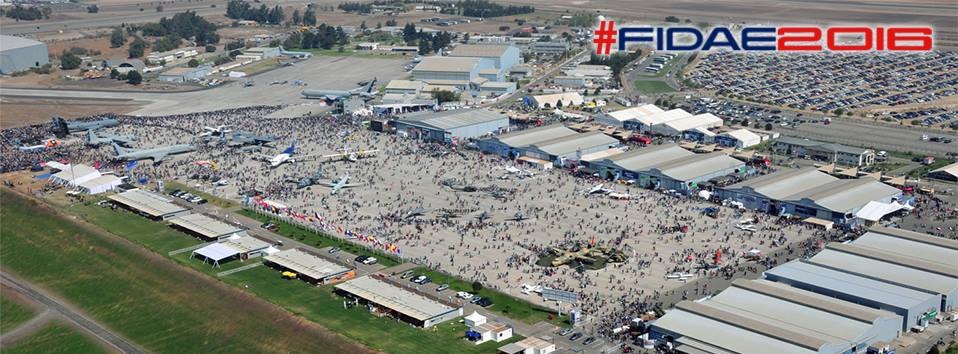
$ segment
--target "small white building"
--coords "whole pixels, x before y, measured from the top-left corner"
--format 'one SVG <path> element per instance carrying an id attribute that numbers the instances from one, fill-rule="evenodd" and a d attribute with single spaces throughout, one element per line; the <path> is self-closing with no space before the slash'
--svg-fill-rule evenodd
<path id="1" fill-rule="evenodd" d="M 471 328 L 487 323 L 487 318 L 475 311 L 469 315 L 464 317 L 464 322 L 466 326 Z"/>
<path id="2" fill-rule="evenodd" d="M 496 322 L 488 322 L 471 328 L 470 330 L 477 339 L 474 342 L 476 345 L 490 341 L 500 342 L 508 339 L 513 336 L 513 328 L 502 323 Z"/>
<path id="3" fill-rule="evenodd" d="M 715 137 L 714 141 L 720 145 L 740 149 L 760 144 L 763 141 L 762 136 L 743 128 L 722 133 Z"/>
<path id="4" fill-rule="evenodd" d="M 528 337 L 518 342 L 509 344 L 498 348 L 499 353 L 514 354 L 548 354 L 556 351 L 556 346 L 555 344 L 536 337 Z"/>
<path id="5" fill-rule="evenodd" d="M 584 102 L 583 96 L 577 92 L 566 92 L 562 93 L 532 96 L 532 103 L 539 108 L 558 108 L 560 105 L 560 101 L 562 107 L 575 106 L 581 106 Z"/>

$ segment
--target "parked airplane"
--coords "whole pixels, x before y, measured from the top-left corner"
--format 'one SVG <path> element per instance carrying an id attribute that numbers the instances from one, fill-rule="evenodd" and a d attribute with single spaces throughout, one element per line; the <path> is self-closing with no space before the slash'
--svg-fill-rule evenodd
<path id="1" fill-rule="evenodd" d="M 225 135 L 233 130 L 226 128 L 229 127 L 225 125 L 221 125 L 216 127 L 211 127 L 207 126 L 203 128 L 203 131 L 198 135 L 201 137 L 209 137 L 214 136 L 219 137 Z"/>
<path id="2" fill-rule="evenodd" d="M 297 184 L 297 189 L 301 189 L 309 187 L 313 185 L 320 184 L 324 176 L 322 170 L 318 170 L 317 172 L 312 175 L 301 178 L 297 181 L 295 181 Z"/>
<path id="3" fill-rule="evenodd" d="M 88 133 L 86 144 L 90 146 L 99 146 L 105 144 L 109 144 L 116 143 L 122 146 L 128 146 L 132 142 L 137 140 L 136 136 L 130 135 L 123 135 L 103 134 L 99 136 L 92 129 L 87 131 Z"/>
<path id="4" fill-rule="evenodd" d="M 350 90 L 335 90 L 313 89 L 304 90 L 301 94 L 308 99 L 323 99 L 329 102 L 333 102 L 356 95 L 358 95 L 365 99 L 370 99 L 374 97 L 373 89 L 377 79 L 373 78 L 364 86 Z"/>
<path id="5" fill-rule="evenodd" d="M 266 135 L 258 135 L 244 131 L 233 131 L 227 146 L 232 147 L 237 147 L 247 145 L 262 145 L 271 143 L 277 140 L 276 136 Z"/>
<path id="6" fill-rule="evenodd" d="M 264 155 L 259 155 L 259 157 L 263 159 L 269 163 L 270 167 L 277 167 L 287 162 L 294 163 L 297 161 L 303 161 L 320 157 L 320 155 L 303 155 L 294 157 L 295 151 L 295 140 L 290 146 L 285 149 L 280 153 L 276 155 L 271 157 Z"/>
<path id="7" fill-rule="evenodd" d="M 170 155 L 191 152 L 196 150 L 195 146 L 188 144 L 180 144 L 148 149 L 136 149 L 124 148 L 114 143 L 113 145 L 116 155 L 113 159 L 123 161 L 127 161 L 147 159 L 152 159 L 154 164 L 158 164 L 164 160 Z"/>
<path id="8" fill-rule="evenodd" d="M 109 127 L 113 127 L 119 125 L 119 122 L 115 119 L 109 118 L 92 121 L 67 121 L 60 117 L 52 117 L 53 122 L 52 131 L 59 136 L 63 136 L 72 133 Z"/>
<path id="9" fill-rule="evenodd" d="M 350 152 L 348 148 L 344 148 L 341 153 L 334 154 L 328 155 L 324 155 L 323 158 L 328 158 L 328 161 L 338 161 L 336 160 L 354 162 L 364 158 L 374 157 L 378 153 L 379 149 L 367 150 L 362 150 Z"/>
<path id="10" fill-rule="evenodd" d="M 58 146 L 62 143 L 54 138 L 42 140 L 41 144 L 29 146 L 22 146 L 18 147 L 18 151 L 30 152 L 34 152 L 39 151 Z"/>
<path id="11" fill-rule="evenodd" d="M 596 194 L 608 194 L 614 192 L 614 190 L 607 188 L 604 187 L 604 184 L 599 184 L 585 191 L 585 194 L 589 195 Z"/>
<path id="12" fill-rule="evenodd" d="M 325 182 L 321 182 L 321 184 L 331 187 L 331 194 L 335 195 L 343 188 L 347 188 L 361 186 L 364 184 L 362 183 L 348 183 L 350 177 L 348 174 L 344 176 L 341 176 L 338 180 L 334 181 Z"/>

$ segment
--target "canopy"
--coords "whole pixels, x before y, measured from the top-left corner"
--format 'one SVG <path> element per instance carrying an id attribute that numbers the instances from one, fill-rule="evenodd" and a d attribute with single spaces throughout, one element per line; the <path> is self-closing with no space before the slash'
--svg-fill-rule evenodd
<path id="1" fill-rule="evenodd" d="M 896 202 L 889 203 L 885 203 L 874 201 L 870 201 L 870 202 L 857 212 L 856 212 L 855 216 L 862 219 L 870 221 L 877 221 L 886 215 L 893 213 L 903 208 L 903 205 Z"/>
<path id="2" fill-rule="evenodd" d="M 213 243 L 209 245 L 193 251 L 193 255 L 200 255 L 205 258 L 204 263 L 207 259 L 213 261 L 214 266 L 218 266 L 220 260 L 226 259 L 238 255 L 238 251 L 232 248 L 219 243 Z"/>

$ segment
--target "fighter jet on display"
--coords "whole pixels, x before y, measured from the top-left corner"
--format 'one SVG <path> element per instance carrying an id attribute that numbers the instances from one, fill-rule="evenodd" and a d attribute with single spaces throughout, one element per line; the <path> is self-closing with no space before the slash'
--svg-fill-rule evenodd
<path id="1" fill-rule="evenodd" d="M 128 146 L 132 142 L 138 139 L 132 135 L 123 135 L 103 134 L 97 135 L 96 130 L 88 130 L 86 144 L 89 146 L 100 146 L 100 145 L 116 143 L 122 146 Z"/>
<path id="2" fill-rule="evenodd" d="M 313 185 L 320 184 L 324 176 L 322 170 L 318 170 L 317 172 L 312 175 L 301 178 L 297 181 L 294 182 L 297 183 L 297 189 L 301 189 L 309 187 Z"/>
<path id="3" fill-rule="evenodd" d="M 258 157 L 269 163 L 270 167 L 277 167 L 287 162 L 294 163 L 297 161 L 304 161 L 320 157 L 320 155 L 302 155 L 294 157 L 295 153 L 295 140 L 291 145 L 275 156 L 258 155 Z"/>
<path id="4" fill-rule="evenodd" d="M 227 146 L 232 147 L 237 147 L 249 145 L 263 145 L 271 143 L 277 140 L 276 136 L 267 135 L 258 135 L 244 131 L 233 131 Z"/>
<path id="5" fill-rule="evenodd" d="M 58 136 L 62 136 L 73 133 L 109 127 L 113 127 L 119 125 L 119 121 L 115 119 L 109 118 L 92 121 L 67 121 L 60 117 L 53 117 L 53 123 L 52 130 Z"/>
<path id="6" fill-rule="evenodd" d="M 52 139 L 47 139 L 43 140 L 40 144 L 29 146 L 19 146 L 18 149 L 19 151 L 30 152 L 34 152 L 39 151 L 58 146 L 62 143 L 54 138 L 50 138 Z"/>
<path id="7" fill-rule="evenodd" d="M 322 99 L 328 102 L 334 102 L 357 95 L 365 99 L 369 99 L 374 98 L 373 89 L 377 79 L 375 77 L 363 86 L 352 90 L 334 90 L 312 89 L 308 89 L 301 92 L 305 99 Z"/>
<path id="8" fill-rule="evenodd" d="M 164 160 L 170 155 L 185 153 L 194 151 L 196 150 L 195 146 L 188 144 L 180 144 L 148 149 L 138 149 L 124 148 L 114 143 L 113 145 L 116 155 L 113 159 L 120 161 L 128 161 L 148 159 L 152 159 L 154 164 L 158 164 Z"/>
<path id="9" fill-rule="evenodd" d="M 335 195 L 343 188 L 347 188 L 361 186 L 364 184 L 362 183 L 348 183 L 350 177 L 347 173 L 347 175 L 341 176 L 338 180 L 326 182 L 321 182 L 320 184 L 327 186 L 331 188 L 331 194 Z"/>

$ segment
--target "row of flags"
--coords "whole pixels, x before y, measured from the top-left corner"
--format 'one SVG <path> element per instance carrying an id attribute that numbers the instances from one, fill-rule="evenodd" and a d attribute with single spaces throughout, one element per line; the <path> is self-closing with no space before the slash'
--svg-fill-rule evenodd
<path id="1" fill-rule="evenodd" d="M 269 203 L 260 198 L 244 197 L 244 204 L 255 207 L 274 214 L 287 216 L 310 228 L 319 228 L 328 233 L 342 236 L 347 239 L 366 244 L 368 246 L 377 248 L 391 254 L 401 255 L 401 250 L 398 243 L 392 242 L 387 239 L 355 231 L 349 228 L 344 228 L 340 225 L 334 223 L 327 220 L 318 213 L 314 211 L 312 215 L 295 211 L 287 207 L 280 207 L 274 204 Z"/>

